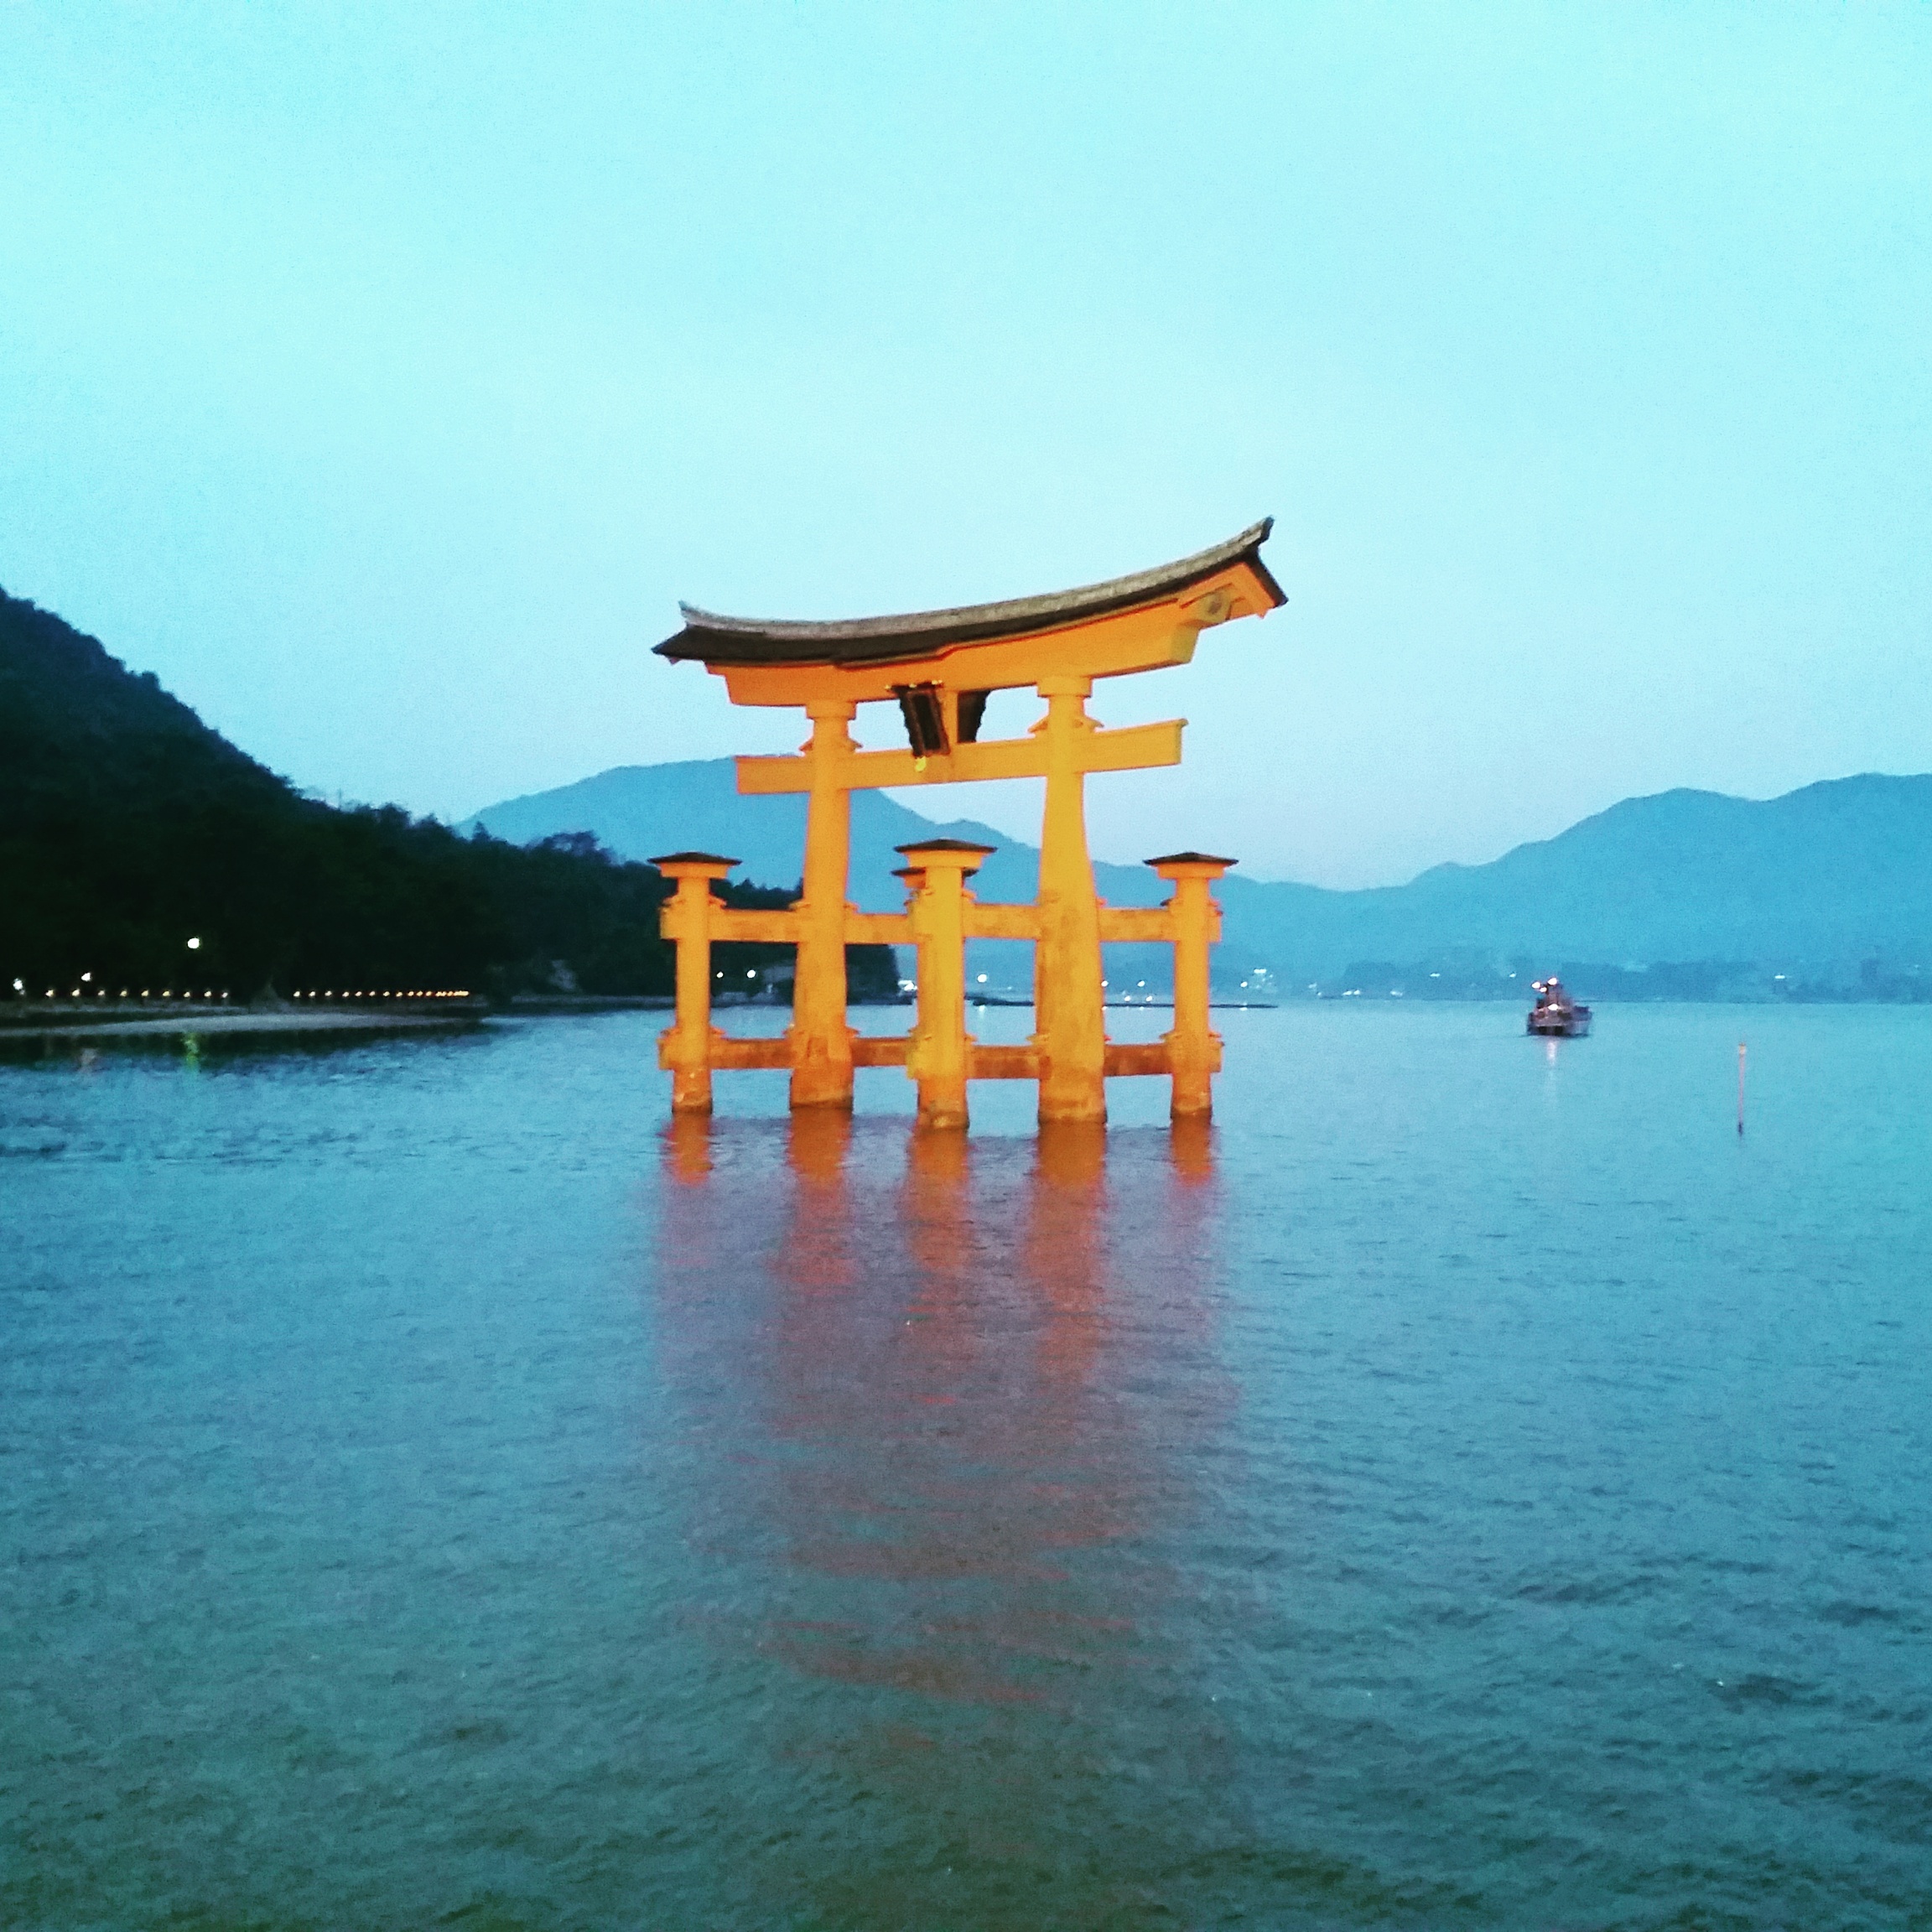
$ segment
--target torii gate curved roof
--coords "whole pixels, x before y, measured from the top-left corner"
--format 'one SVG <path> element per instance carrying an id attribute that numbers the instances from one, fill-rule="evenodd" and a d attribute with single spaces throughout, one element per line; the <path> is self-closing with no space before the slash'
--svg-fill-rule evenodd
<path id="1" fill-rule="evenodd" d="M 681 603 L 684 628 L 654 647 L 657 654 L 674 660 L 697 660 L 719 669 L 732 667 L 860 667 L 933 657 L 959 646 L 1064 629 L 1139 607 L 1173 602 L 1193 588 L 1244 565 L 1272 609 L 1287 600 L 1258 554 L 1273 527 L 1267 517 L 1222 543 L 1166 565 L 1087 586 L 1046 595 L 919 613 L 826 621 L 746 619 L 716 614 Z"/>

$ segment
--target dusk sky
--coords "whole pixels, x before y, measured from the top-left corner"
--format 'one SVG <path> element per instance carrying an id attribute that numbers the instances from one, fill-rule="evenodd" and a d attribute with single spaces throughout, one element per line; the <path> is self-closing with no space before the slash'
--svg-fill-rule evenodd
<path id="1" fill-rule="evenodd" d="M 652 657 L 685 600 L 745 615 L 839 617 L 1057 589 L 1184 555 L 1270 513 L 1285 610 L 1204 635 L 1195 665 L 1097 690 L 1101 719 L 1190 719 L 1183 769 L 1093 781 L 1095 852 L 1129 860 L 1183 843 L 1236 854 L 1259 876 L 1390 883 L 1441 860 L 1483 860 L 1631 794 L 1693 785 L 1760 797 L 1852 771 L 1932 770 L 1932 9 L 1898 7 L 0 7 L 0 586 L 59 611 L 303 787 L 450 817 L 617 765 L 792 747 L 797 714 L 732 711 L 717 680 Z M 1031 830 L 1023 789 L 908 801 Z M 1032 713 L 1009 697 L 989 728 L 1016 730 Z"/>

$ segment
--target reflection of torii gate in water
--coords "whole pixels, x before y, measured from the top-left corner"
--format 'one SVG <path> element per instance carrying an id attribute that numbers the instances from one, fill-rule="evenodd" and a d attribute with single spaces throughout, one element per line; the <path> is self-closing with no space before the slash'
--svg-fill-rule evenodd
<path id="1" fill-rule="evenodd" d="M 1220 1043 L 1208 1026 L 1208 948 L 1219 927 L 1210 885 L 1234 861 L 1188 851 L 1148 862 L 1175 890 L 1159 908 L 1109 908 L 1097 898 L 1084 825 L 1085 774 L 1178 764 L 1182 719 L 1109 731 L 1086 714 L 1093 680 L 1188 662 L 1202 629 L 1271 610 L 1286 600 L 1259 555 L 1272 525 L 1265 520 L 1226 543 L 1165 567 L 1071 592 L 917 615 L 837 622 L 762 621 L 718 616 L 683 605 L 685 628 L 657 647 L 661 656 L 703 662 L 739 704 L 802 707 L 813 727 L 802 756 L 738 759 L 740 792 L 809 794 L 802 897 L 786 912 L 732 911 L 710 890 L 737 861 L 699 852 L 669 854 L 655 861 L 678 889 L 662 912 L 662 932 L 678 943 L 678 1018 L 661 1040 L 660 1062 L 673 1072 L 673 1110 L 709 1112 L 714 1068 L 789 1067 L 792 1107 L 851 1107 L 854 1066 L 902 1065 L 918 1083 L 922 1124 L 964 1126 L 969 1078 L 1037 1078 L 1041 1120 L 1104 1120 L 1106 1075 L 1171 1074 L 1176 1117 L 1208 1115 Z M 854 789 L 1041 776 L 1046 787 L 1037 901 L 1032 905 L 979 905 L 963 884 L 991 849 L 942 839 L 903 848 L 911 897 L 906 914 L 863 914 L 847 904 L 850 793 Z M 730 1040 L 710 1026 L 710 944 L 727 939 L 796 943 L 793 1023 L 781 1040 Z M 965 1034 L 963 948 L 970 936 L 1035 941 L 1036 1033 L 1026 1046 L 980 1046 Z M 1104 1037 L 1102 943 L 1163 940 L 1175 944 L 1175 1026 L 1160 1042 L 1111 1046 Z M 917 944 L 919 1016 L 909 1038 L 861 1036 L 847 1025 L 844 946 L 868 941 Z M 1047 707 L 1026 738 L 980 742 L 978 730 L 991 691 L 1034 687 Z M 895 700 L 904 714 L 910 750 L 862 751 L 847 730 L 860 703 Z"/>

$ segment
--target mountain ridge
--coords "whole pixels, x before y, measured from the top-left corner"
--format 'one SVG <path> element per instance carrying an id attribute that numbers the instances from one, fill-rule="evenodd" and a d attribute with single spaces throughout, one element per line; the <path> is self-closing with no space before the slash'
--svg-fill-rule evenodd
<path id="1" fill-rule="evenodd" d="M 1346 979 L 1353 964 L 1495 970 L 1523 960 L 1546 971 L 1563 963 L 1587 963 L 1620 972 L 1698 960 L 1836 984 L 1855 984 L 1874 958 L 1888 974 L 1932 968 L 1932 776 L 1867 773 L 1815 782 L 1766 801 L 1686 787 L 1623 799 L 1545 839 L 1527 841 L 1483 865 L 1442 862 L 1401 885 L 1345 890 L 1228 875 L 1223 889 L 1227 963 L 1294 984 Z M 589 829 L 626 856 L 647 856 L 625 841 L 654 836 L 657 849 L 696 840 L 745 859 L 745 875 L 767 885 L 795 885 L 805 801 L 740 797 L 729 759 L 614 768 L 575 785 L 486 808 L 463 823 L 512 839 Z M 943 825 L 878 792 L 854 793 L 852 893 L 866 910 L 889 910 L 901 902 L 889 848 L 921 836 L 972 836 L 997 847 L 980 874 L 980 896 L 990 901 L 1032 898 L 1037 875 L 1037 848 L 968 820 Z M 1094 872 L 1103 897 L 1122 906 L 1158 903 L 1166 889 L 1144 869 L 1098 861 Z"/>

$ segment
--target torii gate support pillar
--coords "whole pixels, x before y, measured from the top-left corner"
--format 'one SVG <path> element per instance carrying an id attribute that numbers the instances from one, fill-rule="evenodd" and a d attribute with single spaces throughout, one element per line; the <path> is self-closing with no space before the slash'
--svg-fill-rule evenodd
<path id="1" fill-rule="evenodd" d="M 662 909 L 661 930 L 676 946 L 676 1010 L 674 1024 L 659 1040 L 659 1063 L 673 1073 L 673 1114 L 709 1115 L 713 1109 L 712 1074 L 714 1031 L 710 1024 L 712 929 L 714 907 L 711 881 L 725 878 L 738 862 L 735 859 L 702 853 L 682 853 L 658 857 L 652 861 L 663 875 L 676 881 L 676 896 Z"/>
<path id="2" fill-rule="evenodd" d="M 908 863 L 897 875 L 906 880 L 913 894 L 909 908 L 911 928 L 918 949 L 917 1023 L 907 1047 L 906 1070 L 917 1083 L 917 1124 L 924 1129 L 963 1130 L 969 1125 L 968 1083 L 973 1044 L 965 1030 L 964 949 L 967 907 L 972 899 L 963 883 L 994 848 L 941 839 L 900 847 Z"/>
<path id="3" fill-rule="evenodd" d="M 1234 860 L 1196 852 L 1185 852 L 1148 861 L 1158 875 L 1174 887 L 1169 902 L 1174 946 L 1174 1027 L 1166 1035 L 1172 1078 L 1171 1116 L 1174 1120 L 1207 1119 L 1212 1116 L 1212 1079 L 1222 1064 L 1222 1041 L 1210 1026 L 1210 948 L 1220 933 L 1220 911 L 1211 890 Z"/>

